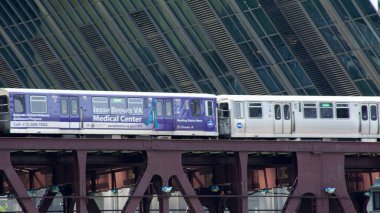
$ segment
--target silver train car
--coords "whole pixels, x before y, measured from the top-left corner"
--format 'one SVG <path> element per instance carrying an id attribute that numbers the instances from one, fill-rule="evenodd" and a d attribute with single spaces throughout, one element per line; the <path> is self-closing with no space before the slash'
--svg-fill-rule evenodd
<path id="1" fill-rule="evenodd" d="M 379 141 L 379 111 L 380 97 L 353 97 L 331 96 L 257 96 L 235 95 L 218 95 L 219 121 L 219 135 L 231 138 L 269 138 L 292 139 L 310 139 L 310 138 L 331 140 L 340 139 L 355 139 L 353 140 L 372 142 Z"/>

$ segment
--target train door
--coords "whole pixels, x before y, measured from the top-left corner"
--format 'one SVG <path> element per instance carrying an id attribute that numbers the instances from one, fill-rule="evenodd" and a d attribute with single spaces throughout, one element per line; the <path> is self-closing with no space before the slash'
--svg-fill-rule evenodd
<path id="1" fill-rule="evenodd" d="M 240 101 L 237 101 L 233 102 L 233 118 L 231 124 L 231 128 L 232 132 L 231 133 L 232 137 L 244 137 L 246 133 L 246 125 L 244 113 L 244 102 Z"/>
<path id="2" fill-rule="evenodd" d="M 65 125 L 61 127 L 63 128 L 72 128 L 77 129 L 81 127 L 80 122 L 80 114 L 79 103 L 79 99 L 80 98 L 71 96 L 69 97 L 62 97 L 60 101 L 60 108 L 61 122 L 64 122 Z"/>
<path id="3" fill-rule="evenodd" d="M 277 134 L 289 134 L 293 133 L 291 131 L 291 104 L 289 103 L 274 103 L 274 133 Z"/>
<path id="4" fill-rule="evenodd" d="M 361 107 L 361 116 L 360 121 L 361 121 L 360 125 L 361 129 L 360 129 L 362 134 L 377 134 L 378 132 L 379 127 L 378 120 L 378 108 L 377 104 L 362 104 Z"/>
<path id="5" fill-rule="evenodd" d="M 157 119 L 158 124 L 158 128 L 154 129 L 160 131 L 173 131 L 173 106 L 172 99 L 157 99 L 156 104 L 156 114 L 155 118 Z"/>

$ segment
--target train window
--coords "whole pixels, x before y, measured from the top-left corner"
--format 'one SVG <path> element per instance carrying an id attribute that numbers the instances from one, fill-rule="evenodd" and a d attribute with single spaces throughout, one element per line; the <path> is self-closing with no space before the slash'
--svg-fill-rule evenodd
<path id="1" fill-rule="evenodd" d="M 126 105 L 126 103 L 125 98 L 110 98 L 110 106 L 111 114 L 127 114 Z"/>
<path id="2" fill-rule="evenodd" d="M 106 97 L 94 97 L 92 98 L 93 114 L 109 114 L 110 111 L 108 103 L 108 98 Z"/>
<path id="3" fill-rule="evenodd" d="M 219 107 L 220 117 L 225 118 L 229 118 L 229 109 L 228 105 L 229 107 L 228 103 L 220 103 Z"/>
<path id="4" fill-rule="evenodd" d="M 371 120 L 373 121 L 377 120 L 377 107 L 375 105 L 371 105 L 370 107 L 371 113 Z"/>
<path id="5" fill-rule="evenodd" d="M 333 104 L 331 103 L 320 103 L 320 118 L 333 118 Z"/>
<path id="6" fill-rule="evenodd" d="M 30 96 L 30 104 L 31 112 L 34 113 L 47 113 L 47 100 L 46 96 Z"/>
<path id="7" fill-rule="evenodd" d="M 189 102 L 188 98 L 186 101 L 185 99 L 185 109 L 188 110 L 190 109 Z"/>
<path id="8" fill-rule="evenodd" d="M 362 120 L 368 120 L 368 110 L 366 105 L 362 105 L 361 108 Z"/>
<path id="9" fill-rule="evenodd" d="M 128 98 L 128 104 L 129 114 L 132 115 L 142 115 L 143 113 L 143 99 L 141 98 Z"/>
<path id="10" fill-rule="evenodd" d="M 317 111 L 316 104 L 314 103 L 304 103 L 304 118 L 317 118 Z"/>
<path id="11" fill-rule="evenodd" d="M 213 101 L 209 100 L 206 100 L 205 102 L 205 106 L 206 116 L 213 116 Z"/>
<path id="12" fill-rule="evenodd" d="M 71 115 L 78 115 L 78 100 L 76 99 L 71 99 L 70 103 L 71 107 Z"/>
<path id="13" fill-rule="evenodd" d="M 23 95 L 14 95 L 14 112 L 17 113 L 25 113 L 25 96 Z"/>
<path id="14" fill-rule="evenodd" d="M 290 105 L 288 104 L 286 104 L 282 107 L 284 107 L 284 119 L 286 120 L 290 120 Z"/>
<path id="15" fill-rule="evenodd" d="M 8 97 L 5 95 L 1 96 L 0 97 L 0 112 L 8 112 Z"/>
<path id="16" fill-rule="evenodd" d="M 156 113 L 157 117 L 162 117 L 163 113 L 163 110 L 162 101 L 160 100 L 156 102 Z"/>
<path id="17" fill-rule="evenodd" d="M 194 100 L 191 100 L 190 106 L 191 112 L 193 117 L 197 117 L 201 115 L 201 101 L 197 99 L 192 99 Z"/>
<path id="18" fill-rule="evenodd" d="M 249 117 L 252 118 L 262 118 L 262 104 L 260 103 L 249 103 Z"/>
<path id="19" fill-rule="evenodd" d="M 61 99 L 60 103 L 61 113 L 63 115 L 67 115 L 68 113 L 68 104 L 67 99 Z"/>
<path id="20" fill-rule="evenodd" d="M 166 117 L 171 117 L 172 115 L 172 103 L 170 101 L 166 101 L 165 103 Z"/>
<path id="21" fill-rule="evenodd" d="M 337 104 L 336 107 L 336 114 L 337 118 L 349 118 L 349 111 L 348 104 Z"/>
<path id="22" fill-rule="evenodd" d="M 243 118 L 243 103 L 241 102 L 234 102 L 234 117 L 237 118 Z"/>
<path id="23" fill-rule="evenodd" d="M 275 118 L 276 120 L 280 120 L 281 118 L 281 106 L 279 104 L 275 104 L 274 106 Z"/>

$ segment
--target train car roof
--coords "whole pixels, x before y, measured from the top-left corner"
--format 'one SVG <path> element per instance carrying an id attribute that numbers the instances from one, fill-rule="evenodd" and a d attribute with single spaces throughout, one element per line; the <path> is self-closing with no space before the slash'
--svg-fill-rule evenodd
<path id="1" fill-rule="evenodd" d="M 371 103 L 376 102 L 380 102 L 380 97 L 374 96 L 292 96 L 260 95 L 219 95 L 218 98 L 219 101 L 227 100 L 236 101 L 259 101 L 282 102 L 295 102 L 293 101 L 302 102 L 309 102 L 307 101 L 314 102 L 369 102 Z"/>
<path id="2" fill-rule="evenodd" d="M 46 94 L 56 94 L 79 95 L 116 95 L 125 96 L 129 95 L 136 96 L 148 96 L 169 97 L 191 97 L 212 98 L 216 98 L 216 95 L 211 94 L 197 93 L 175 93 L 153 92 L 135 92 L 113 91 L 106 91 L 84 90 L 69 90 L 47 89 L 33 89 L 13 88 L 0 88 L 0 94 L 9 93 L 9 92 L 26 93 L 32 93 L 37 94 L 35 93 Z"/>

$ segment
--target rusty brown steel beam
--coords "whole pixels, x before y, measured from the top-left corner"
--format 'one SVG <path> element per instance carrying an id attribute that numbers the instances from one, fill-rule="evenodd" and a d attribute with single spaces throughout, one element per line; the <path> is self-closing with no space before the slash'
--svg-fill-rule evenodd
<path id="1" fill-rule="evenodd" d="M 312 141 L 271 141 L 237 140 L 160 140 L 121 139 L 68 139 L 46 138 L 0 138 L 0 149 L 3 150 L 120 150 L 140 151 L 143 150 L 160 150 L 183 151 L 238 151 L 271 152 L 300 152 L 304 151 L 316 153 L 371 153 L 380 152 L 380 143 L 360 142 L 334 142 Z"/>

